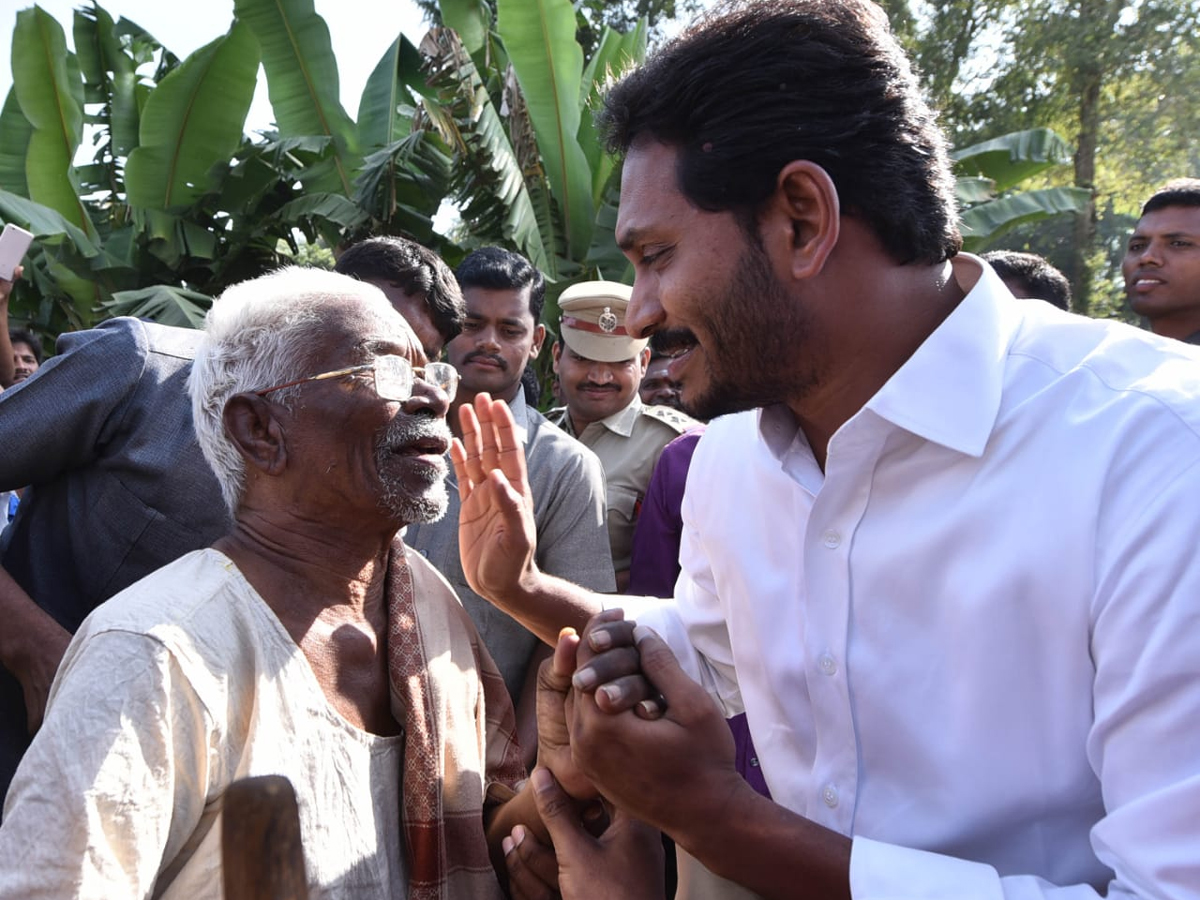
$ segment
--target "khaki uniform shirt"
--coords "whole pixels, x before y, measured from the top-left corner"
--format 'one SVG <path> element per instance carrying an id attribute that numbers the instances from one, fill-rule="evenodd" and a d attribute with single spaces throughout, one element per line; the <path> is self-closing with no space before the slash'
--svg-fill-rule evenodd
<path id="1" fill-rule="evenodd" d="M 576 435 L 565 407 L 552 410 L 548 416 L 566 431 L 576 437 L 599 457 L 604 470 L 607 490 L 607 524 L 614 569 L 618 574 L 628 570 L 634 529 L 637 517 L 655 465 L 665 445 L 682 433 L 701 424 L 689 416 L 670 407 L 644 405 L 635 393 L 632 403 L 623 410 L 605 419 L 590 424 Z"/>

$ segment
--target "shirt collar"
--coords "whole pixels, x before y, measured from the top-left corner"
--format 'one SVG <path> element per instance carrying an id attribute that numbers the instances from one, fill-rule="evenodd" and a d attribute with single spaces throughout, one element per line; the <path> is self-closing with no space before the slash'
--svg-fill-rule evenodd
<path id="1" fill-rule="evenodd" d="M 965 294 L 964 299 L 865 405 L 874 414 L 929 441 L 972 456 L 981 456 L 992 431 L 1000 408 L 1005 358 L 1020 328 L 1023 308 L 989 267 L 970 254 L 960 254 L 952 259 L 953 277 Z M 776 458 L 783 459 L 801 433 L 787 406 L 777 405 L 758 411 L 759 429 L 765 444 Z M 841 427 L 845 428 L 861 415 L 861 411 Z"/>
<path id="2" fill-rule="evenodd" d="M 1016 303 L 999 277 L 976 257 L 962 253 L 952 260 L 953 276 L 966 296 L 919 348 L 866 404 L 866 408 L 888 421 L 927 440 L 972 456 L 982 455 L 999 413 L 1007 353 L 1020 328 L 1024 305 Z"/>
<path id="3" fill-rule="evenodd" d="M 515 424 L 515 431 L 523 444 L 527 443 L 528 423 L 528 410 L 524 395 L 523 386 L 517 393 L 513 400 L 507 402 L 512 414 Z"/>
<path id="4" fill-rule="evenodd" d="M 624 437 L 629 437 L 640 414 L 642 406 L 639 395 L 635 392 L 629 405 L 622 410 L 593 424 L 601 424 L 609 430 Z"/>

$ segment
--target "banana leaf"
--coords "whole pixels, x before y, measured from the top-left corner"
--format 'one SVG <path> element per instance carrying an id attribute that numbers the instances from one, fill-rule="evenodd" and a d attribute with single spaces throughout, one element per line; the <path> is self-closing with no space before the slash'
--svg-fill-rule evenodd
<path id="1" fill-rule="evenodd" d="M 58 211 L 7 190 L 0 190 L 0 214 L 5 222 L 13 222 L 21 225 L 34 234 L 38 243 L 59 244 L 65 241 L 70 242 L 81 256 L 94 257 L 99 251 L 96 244 L 89 235 L 69 221 Z"/>
<path id="2" fill-rule="evenodd" d="M 360 163 L 355 126 L 340 104 L 338 70 L 325 20 L 315 13 L 312 0 L 234 0 L 235 16 L 250 25 L 262 48 L 262 61 L 267 77 L 269 95 L 280 136 L 287 137 L 310 135 L 328 136 L 333 139 L 333 168 L 320 182 L 309 184 L 311 190 L 339 191 L 346 196 L 351 196 L 353 176 Z"/>
<path id="3" fill-rule="evenodd" d="M 12 65 L 15 92 L 22 112 L 32 127 L 26 157 L 26 177 L 29 196 L 37 202 L 56 210 L 91 238 L 95 236 L 95 228 L 79 195 L 73 176 L 73 161 L 81 139 L 83 120 L 83 86 L 77 63 L 67 50 L 63 28 L 50 16 L 37 6 L 18 13 L 13 39 Z"/>
<path id="4" fill-rule="evenodd" d="M 451 148 L 456 161 L 453 191 L 472 233 L 485 240 L 511 244 L 549 277 L 554 277 L 553 236 L 541 232 L 526 180 L 503 123 L 488 94 L 473 61 L 451 29 L 432 28 L 421 44 L 431 87 L 437 91 L 437 99 L 426 98 L 420 127 L 436 130 Z"/>
<path id="5" fill-rule="evenodd" d="M 75 49 L 86 87 L 94 89 L 99 93 L 98 101 L 106 104 L 106 118 L 114 156 L 127 156 L 137 145 L 140 113 L 137 95 L 136 63 L 125 51 L 116 35 L 114 21 L 106 11 L 97 5 L 75 10 L 73 30 Z"/>
<path id="6" fill-rule="evenodd" d="M 583 65 L 582 50 L 575 39 L 576 19 L 570 0 L 497 0 L 499 29 L 522 92 L 534 129 L 550 187 L 565 224 L 569 257 L 575 259 L 582 258 L 590 246 L 596 208 L 592 198 L 592 170 L 578 140 L 581 117 L 580 95 Z"/>
<path id="7" fill-rule="evenodd" d="M 1089 190 L 1073 187 L 1027 191 L 996 199 L 970 208 L 962 212 L 960 221 L 964 242 L 964 249 L 974 251 L 1017 225 L 1041 220 L 1051 216 L 1066 213 L 1076 213 L 1085 209 L 1091 197 Z"/>
<path id="8" fill-rule="evenodd" d="M 32 126 L 21 111 L 14 89 L 10 88 L 4 104 L 0 111 L 0 189 L 16 194 L 25 195 L 28 191 L 25 168 L 29 144 L 33 131 Z"/>
<path id="9" fill-rule="evenodd" d="M 413 97 L 407 88 L 411 84 L 424 84 L 419 50 L 404 35 L 400 35 L 387 50 L 367 80 L 358 108 L 358 142 L 364 153 L 369 153 L 392 144 L 408 135 L 411 129 Z"/>
<path id="10" fill-rule="evenodd" d="M 141 117 L 140 144 L 128 157 L 125 176 L 129 204 L 135 206 L 165 210 L 186 207 L 217 187 L 211 172 L 232 157 L 241 142 L 245 119 L 253 96 L 258 70 L 258 45 L 248 26 L 235 22 L 229 33 L 194 52 L 159 84 L 150 97 Z"/>
<path id="11" fill-rule="evenodd" d="M 647 18 L 641 17 L 635 30 L 627 34 L 622 34 L 606 26 L 596 50 L 583 71 L 580 102 L 583 111 L 578 136 L 578 140 L 592 170 L 592 195 L 594 204 L 598 207 L 602 201 L 610 178 L 616 166 L 616 159 L 604 150 L 595 122 L 595 116 L 600 108 L 604 88 L 610 78 L 618 76 L 631 66 L 644 60 L 647 46 Z"/>
<path id="12" fill-rule="evenodd" d="M 484 0 L 438 0 L 443 25 L 453 29 L 457 34 L 464 47 L 474 60 L 477 67 L 484 67 L 487 61 L 480 56 L 485 52 L 492 17 L 490 8 Z"/>
<path id="13" fill-rule="evenodd" d="M 213 300 L 207 295 L 172 285 L 160 284 L 140 289 L 114 292 L 110 300 L 102 302 L 101 306 L 108 316 L 130 316 L 150 319 L 160 324 L 194 328 L 202 327 L 207 309 L 211 307 Z"/>
<path id="14" fill-rule="evenodd" d="M 956 171 L 962 175 L 976 175 L 991 179 L 995 184 L 995 193 L 1004 193 L 1022 181 L 1051 167 L 1071 163 L 1072 154 L 1070 146 L 1052 130 L 1042 128 L 1011 133 L 955 151 L 950 155 L 957 162 Z"/>

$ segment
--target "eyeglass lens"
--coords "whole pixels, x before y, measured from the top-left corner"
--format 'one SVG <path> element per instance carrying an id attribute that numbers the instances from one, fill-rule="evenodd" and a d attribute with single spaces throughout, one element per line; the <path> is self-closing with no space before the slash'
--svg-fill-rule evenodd
<path id="1" fill-rule="evenodd" d="M 413 368 L 407 359 L 397 356 L 381 356 L 374 361 L 374 372 L 377 392 L 381 398 L 397 402 L 403 402 L 411 398 L 415 374 Z M 422 369 L 422 380 L 439 388 L 453 400 L 456 391 L 458 380 L 457 370 L 449 363 L 430 363 Z"/>

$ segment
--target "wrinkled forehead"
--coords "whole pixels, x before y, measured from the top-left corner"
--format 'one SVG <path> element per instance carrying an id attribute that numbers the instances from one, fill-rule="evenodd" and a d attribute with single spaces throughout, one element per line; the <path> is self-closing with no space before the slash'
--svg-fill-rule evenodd
<path id="1" fill-rule="evenodd" d="M 415 365 L 423 365 L 426 360 L 419 341 L 409 324 L 391 305 L 381 291 L 372 287 L 372 291 L 346 298 L 344 302 L 330 304 L 323 319 L 320 354 L 340 365 L 365 362 L 380 354 L 393 354 L 403 356 Z"/>

